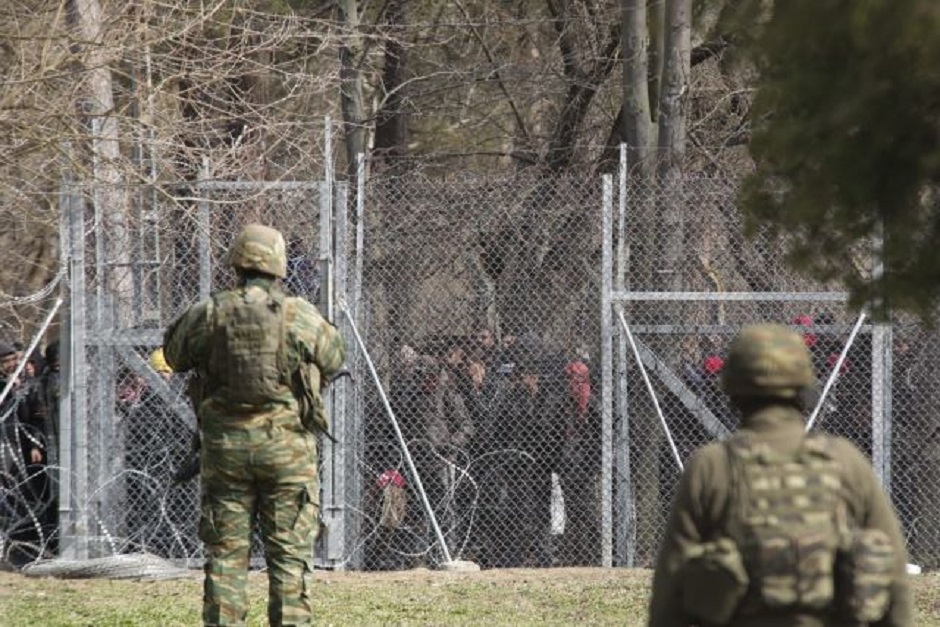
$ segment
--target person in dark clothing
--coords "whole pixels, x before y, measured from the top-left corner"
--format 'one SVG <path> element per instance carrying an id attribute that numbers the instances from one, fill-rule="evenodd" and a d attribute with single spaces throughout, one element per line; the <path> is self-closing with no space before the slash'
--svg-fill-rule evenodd
<path id="1" fill-rule="evenodd" d="M 165 557 L 178 557 L 191 555 L 197 549 L 191 540 L 198 517 L 193 496 L 186 493 L 184 486 L 178 486 L 167 492 L 173 473 L 183 465 L 189 451 L 189 437 L 191 429 L 158 392 L 138 374 L 128 372 L 125 379 L 128 390 L 133 390 L 125 407 L 124 430 L 125 439 L 128 505 L 126 521 L 131 550 L 148 552 Z M 171 394 L 181 394 L 173 378 L 173 372 L 166 362 L 161 347 L 150 353 L 149 366 L 167 382 Z"/>
<path id="2" fill-rule="evenodd" d="M 467 469 L 478 491 L 472 534 L 473 559 L 483 568 L 510 565 L 506 549 L 505 525 L 511 521 L 510 480 L 519 476 L 515 474 L 522 449 L 511 422 L 515 413 L 516 386 L 512 362 L 498 363 L 492 373 L 476 360 L 470 362 L 471 380 L 475 382 L 466 402 L 476 429 L 470 448 L 470 463 Z"/>
<path id="3" fill-rule="evenodd" d="M 8 558 L 15 566 L 22 566 L 43 556 L 55 549 L 56 512 L 52 478 L 48 470 L 50 441 L 47 432 L 47 414 L 38 378 L 25 379 L 22 375 L 10 383 L 22 356 L 15 345 L 0 342 L 0 388 L 8 391 L 0 409 L 0 418 L 5 450 L 14 452 L 13 459 L 4 460 L 2 492 L 4 527 L 9 540 L 10 550 Z"/>
<path id="4" fill-rule="evenodd" d="M 601 421 L 593 389 L 591 371 L 588 359 L 582 356 L 570 359 L 564 368 L 565 380 L 564 408 L 565 430 L 564 454 L 561 462 L 560 479 L 563 498 L 563 533 L 558 561 L 567 566 L 582 565 L 596 565 L 600 555 L 601 487 Z M 556 511 L 554 522 L 556 527 L 560 521 Z"/>
<path id="5" fill-rule="evenodd" d="M 550 384 L 556 380 L 553 366 L 556 362 L 543 354 L 531 353 L 516 360 L 517 373 L 511 400 L 512 411 L 508 430 L 504 431 L 507 445 L 514 439 L 518 452 L 515 465 L 506 468 L 507 498 L 503 509 L 505 539 L 503 561 L 510 566 L 552 566 L 554 559 L 554 541 L 551 527 L 552 473 L 559 473 L 564 452 L 568 412 L 564 387 Z"/>

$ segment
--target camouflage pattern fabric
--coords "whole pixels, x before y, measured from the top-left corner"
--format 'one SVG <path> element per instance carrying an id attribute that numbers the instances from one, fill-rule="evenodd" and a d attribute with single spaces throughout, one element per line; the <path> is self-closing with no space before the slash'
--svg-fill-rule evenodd
<path id="1" fill-rule="evenodd" d="M 282 234 L 277 230 L 267 226 L 258 224 L 251 224 L 244 227 L 236 238 L 230 251 L 228 260 L 231 267 L 246 270 L 254 270 L 282 279 L 286 277 L 287 263 L 286 245 Z"/>
<path id="2" fill-rule="evenodd" d="M 828 453 L 828 438 L 818 435 L 808 436 L 794 454 L 777 453 L 765 443 L 758 443 L 740 434 L 726 442 L 732 466 L 738 473 L 732 508 L 740 511 L 741 517 L 735 520 L 740 529 L 733 529 L 732 536 L 742 552 L 747 570 L 751 574 L 751 598 L 745 598 L 743 611 L 748 611 L 747 605 L 784 610 L 821 610 L 830 606 L 834 597 L 836 555 L 848 533 L 846 517 L 841 499 L 842 482 L 838 466 Z"/>
<path id="3" fill-rule="evenodd" d="M 858 529 L 852 531 L 846 546 L 836 565 L 839 572 L 836 583 L 841 588 L 837 590 L 842 606 L 842 614 L 853 618 L 859 623 L 875 623 L 881 619 L 891 604 L 891 587 L 895 557 L 891 539 L 879 529 Z"/>
<path id="4" fill-rule="evenodd" d="M 725 624 L 735 627 L 817 627 L 860 624 L 846 617 L 843 610 L 854 605 L 853 614 L 875 616 L 889 602 L 885 615 L 868 623 L 877 627 L 907 627 L 915 624 L 912 596 L 906 573 L 907 554 L 898 519 L 867 458 L 849 441 L 839 437 L 807 438 L 799 395 L 815 382 L 811 358 L 799 335 L 780 325 L 756 325 L 743 329 L 731 345 L 722 381 L 733 402 L 742 410 L 741 428 L 729 443 L 715 442 L 700 448 L 688 459 L 671 508 L 668 525 L 656 562 L 649 616 L 650 627 L 689 627 L 701 623 L 684 608 L 683 571 L 688 557 L 699 547 L 730 538 L 740 545 L 751 587 L 740 607 Z M 864 542 L 855 562 L 867 569 L 859 572 L 852 590 L 839 587 L 835 533 L 843 526 L 833 521 L 833 509 L 845 517 L 844 529 L 873 531 L 884 543 Z M 744 473 L 734 458 L 744 459 Z M 717 603 L 713 607 L 724 610 L 727 604 Z"/>
<path id="5" fill-rule="evenodd" d="M 255 408 L 270 403 L 282 402 L 291 398 L 290 373 L 297 369 L 296 358 L 290 366 L 286 354 L 286 326 L 295 316 L 296 306 L 286 307 L 283 295 L 276 290 L 266 290 L 259 286 L 251 286 L 246 289 L 224 292 L 213 297 L 213 337 L 210 344 L 213 352 L 208 361 L 209 369 L 205 393 L 231 406 Z"/>
<path id="6" fill-rule="evenodd" d="M 247 611 L 246 574 L 249 564 L 252 515 L 256 508 L 268 566 L 269 588 L 268 616 L 271 625 L 307 625 L 311 618 L 312 543 L 315 539 L 319 510 L 319 487 L 316 462 L 317 457 L 315 437 L 294 421 L 265 418 L 239 429 L 230 429 L 226 434 L 207 437 L 203 440 L 201 462 L 202 511 L 199 534 L 207 553 L 203 618 L 205 625 L 244 625 Z"/>
<path id="7" fill-rule="evenodd" d="M 214 329 L 235 322 L 216 319 L 213 302 L 222 299 L 254 299 L 270 293 L 290 311 L 283 332 L 285 364 L 314 364 L 325 379 L 341 370 L 345 356 L 345 344 L 335 328 L 324 320 L 313 305 L 302 299 L 283 296 L 271 278 L 251 278 L 238 288 L 218 294 L 191 307 L 167 331 L 163 342 L 166 361 L 177 373 L 194 370 L 203 383 L 197 413 L 202 441 L 201 470 L 203 507 L 199 533 L 207 551 L 203 617 L 205 625 L 243 625 L 247 611 L 245 592 L 253 511 L 257 510 L 268 564 L 270 598 L 268 612 L 270 625 L 310 624 L 310 572 L 319 501 L 316 438 L 301 425 L 297 400 L 286 387 L 264 401 L 251 404 L 228 399 L 221 381 L 215 381 L 211 355 L 221 359 Z M 251 347 L 234 342 L 235 350 L 247 350 Z M 290 380 L 290 373 L 284 373 L 282 380 Z M 271 331 L 280 334 L 279 324 Z"/>
<path id="8" fill-rule="evenodd" d="M 649 620 L 650 627 L 689 627 L 700 623 L 683 611 L 682 569 L 685 556 L 691 554 L 695 545 L 734 536 L 734 530 L 744 527 L 743 512 L 731 506 L 734 482 L 725 443 L 717 442 L 702 447 L 687 461 L 669 516 L 668 524 L 655 566 Z M 841 494 L 850 528 L 881 530 L 888 539 L 891 548 L 890 569 L 890 606 L 883 619 L 869 623 L 878 627 L 910 627 L 916 624 L 912 596 L 906 572 L 907 554 L 898 519 L 867 459 L 850 441 L 831 436 L 827 452 L 839 470 L 842 485 Z M 772 404 L 743 415 L 741 433 L 781 455 L 796 455 L 805 438 L 803 414 L 793 406 Z M 833 604 L 821 609 L 749 607 L 749 612 L 738 612 L 727 625 L 735 627 L 817 627 L 858 624 L 841 620 L 837 611 L 845 605 L 844 591 L 837 589 Z"/>

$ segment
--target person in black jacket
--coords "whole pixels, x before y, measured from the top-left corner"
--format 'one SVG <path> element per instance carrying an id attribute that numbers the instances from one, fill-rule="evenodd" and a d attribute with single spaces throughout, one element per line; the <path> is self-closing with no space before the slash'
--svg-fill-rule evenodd
<path id="1" fill-rule="evenodd" d="M 9 388 L 0 409 L 0 423 L 4 448 L 14 453 L 11 459 L 4 459 L 2 490 L 3 525 L 10 547 L 8 558 L 13 565 L 22 566 L 55 550 L 56 506 L 53 490 L 54 486 L 48 467 L 50 443 L 46 406 L 42 398 L 39 378 L 25 378 L 22 373 L 10 383 L 23 355 L 14 344 L 0 342 L 0 391 Z"/>

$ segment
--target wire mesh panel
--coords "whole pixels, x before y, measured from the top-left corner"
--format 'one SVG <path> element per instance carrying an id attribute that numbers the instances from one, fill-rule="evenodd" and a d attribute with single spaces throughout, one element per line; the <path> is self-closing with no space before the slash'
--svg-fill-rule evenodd
<path id="1" fill-rule="evenodd" d="M 936 569 L 940 566 L 940 465 L 940 422 L 937 409 L 940 402 L 940 376 L 940 338 L 935 330 L 901 322 L 894 328 L 891 355 L 892 360 L 890 398 L 892 420 L 890 433 L 891 449 L 890 483 L 894 502 L 906 531 L 912 560 L 925 568 Z"/>
<path id="2" fill-rule="evenodd" d="M 739 415 L 722 389 L 720 381 L 730 341 L 746 324 L 769 322 L 792 324 L 801 331 L 823 384 L 834 371 L 838 372 L 824 398 L 819 393 L 807 397 L 807 414 L 815 414 L 814 429 L 845 436 L 870 456 L 873 445 L 871 326 L 861 330 L 849 347 L 847 341 L 856 321 L 842 313 L 828 314 L 833 305 L 830 301 L 775 302 L 778 317 L 767 319 L 761 311 L 768 303 L 755 300 L 723 302 L 724 315 L 719 323 L 705 325 L 685 324 L 684 316 L 697 307 L 707 307 L 714 302 L 689 303 L 672 315 L 666 310 L 654 321 L 634 320 L 628 324 L 632 337 L 621 388 L 627 396 L 619 402 L 628 408 L 624 419 L 629 420 L 631 473 L 636 511 L 635 526 L 631 529 L 635 563 L 652 566 L 683 465 L 697 447 L 724 438 L 739 427 Z M 794 324 L 807 310 L 833 316 L 826 326 Z M 848 351 L 838 371 L 832 369 L 847 347 Z M 664 310 L 676 303 L 664 302 Z"/>
<path id="3" fill-rule="evenodd" d="M 599 343 L 599 269 L 601 192 L 599 181 L 530 175 L 493 179 L 464 179 L 442 182 L 415 175 L 371 181 L 368 188 L 364 283 L 368 346 L 381 374 L 382 384 L 429 503 L 425 507 L 383 404 L 373 390 L 367 393 L 362 471 L 370 496 L 362 511 L 366 567 L 391 569 L 438 563 L 444 557 L 433 525 L 436 521 L 452 559 L 470 559 L 485 567 L 598 564 L 600 560 L 600 432 L 595 378 Z"/>

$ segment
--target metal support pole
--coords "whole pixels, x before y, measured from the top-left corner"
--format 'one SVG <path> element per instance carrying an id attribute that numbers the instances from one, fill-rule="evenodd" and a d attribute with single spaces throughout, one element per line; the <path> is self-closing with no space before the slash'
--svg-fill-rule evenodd
<path id="1" fill-rule="evenodd" d="M 354 317 L 358 318 L 361 311 L 361 305 L 363 289 L 364 263 L 364 246 L 365 178 L 366 172 L 364 155 L 360 153 L 357 160 L 357 185 L 356 202 L 355 265 L 352 294 L 352 306 Z"/>
<path id="2" fill-rule="evenodd" d="M 661 425 L 666 436 L 672 453 L 679 469 L 684 471 L 684 466 L 665 418 L 651 382 L 630 329 L 622 313 L 619 313 L 619 320 L 635 356 L 636 362 L 651 398 Z"/>
<path id="3" fill-rule="evenodd" d="M 890 492 L 891 481 L 892 405 L 893 342 L 893 331 L 890 323 L 877 323 L 872 330 L 872 354 L 866 357 L 872 359 L 872 457 L 873 467 L 884 488 Z"/>
<path id="4" fill-rule="evenodd" d="M 808 432 L 813 428 L 831 389 L 835 383 L 838 377 L 847 355 L 852 346 L 859 331 L 866 317 L 866 313 L 862 310 L 852 330 L 848 339 L 832 369 L 823 389 L 819 399 L 806 424 L 805 431 Z"/>
<path id="5" fill-rule="evenodd" d="M 351 438 L 346 409 L 346 380 L 342 379 L 330 387 L 331 405 L 330 417 L 334 434 L 339 440 L 338 444 L 324 439 L 324 470 L 329 469 L 329 484 L 328 498 L 323 501 L 323 515 L 328 528 L 327 547 L 327 559 L 334 565 L 344 564 L 347 557 L 347 538 L 351 536 L 345 516 L 348 472 L 346 452 L 355 449 L 355 438 Z M 347 290 L 347 184 L 339 181 L 334 187 L 335 197 L 333 205 L 333 273 L 329 291 L 332 298 L 344 303 Z M 341 321 L 337 321 L 344 336 L 346 330 Z"/>
<path id="6" fill-rule="evenodd" d="M 884 277 L 884 223 L 879 222 L 872 244 L 874 261 L 873 278 L 877 286 L 876 297 L 872 304 L 874 311 L 885 321 L 879 321 L 874 327 L 872 334 L 872 353 L 868 358 L 872 359 L 872 455 L 873 467 L 884 488 L 890 493 L 891 487 L 892 391 L 893 357 L 893 334 L 891 324 L 891 313 L 882 297 Z"/>
<path id="7" fill-rule="evenodd" d="M 405 461 L 416 488 L 443 553 L 445 562 L 453 562 L 452 558 L 432 507 L 427 497 L 426 492 L 395 415 L 386 394 L 377 371 L 347 306 L 341 302 L 340 307 L 348 322 L 367 366 L 373 379 L 382 402 L 402 450 Z"/>
<path id="8" fill-rule="evenodd" d="M 603 567 L 610 567 L 613 562 L 612 472 L 613 450 L 613 441 L 612 418 L 613 414 L 612 383 L 612 308 L 610 297 L 612 290 L 612 180 L 610 175 L 604 175 L 602 180 L 603 190 L 603 220 L 602 235 L 603 245 L 601 293 L 601 362 L 602 368 L 601 447 L 601 562 Z"/>
<path id="9" fill-rule="evenodd" d="M 632 477 L 630 443 L 630 428 L 629 385 L 627 377 L 627 342 L 618 340 L 616 344 L 617 358 L 615 363 L 617 411 L 615 447 L 614 503 L 618 517 L 614 546 L 615 561 L 619 565 L 630 567 L 634 566 L 636 545 L 636 508 Z M 627 268 L 629 261 L 626 223 L 628 199 L 628 177 L 627 144 L 620 144 L 620 161 L 616 259 L 614 288 L 621 291 L 627 290 Z M 618 327 L 609 323 L 612 335 Z M 617 312 L 623 312 L 619 302 Z"/>
<path id="10" fill-rule="evenodd" d="M 68 325 L 68 345 L 63 347 L 61 385 L 66 389 L 59 404 L 72 403 L 60 413 L 60 432 L 61 464 L 59 473 L 60 493 L 61 556 L 73 559 L 86 559 L 88 555 L 88 462 L 86 418 L 87 412 L 86 313 L 86 283 L 84 217 L 84 201 L 74 187 L 69 186 L 67 207 L 69 230 L 69 255 L 70 317 Z"/>
<path id="11" fill-rule="evenodd" d="M 209 158 L 204 156 L 198 187 L 198 227 L 197 238 L 199 269 L 199 299 L 205 299 L 211 295 L 212 281 L 211 252 L 210 248 L 211 236 L 211 211 L 208 190 L 204 184 L 208 182 L 211 176 L 211 168 Z"/>
<path id="12" fill-rule="evenodd" d="M 328 565 L 335 567 L 341 564 L 345 553 L 345 546 L 342 513 L 342 493 L 337 493 L 336 458 L 340 447 L 327 439 L 321 439 L 321 505 L 326 532 L 323 542 L 326 553 L 323 557 Z M 320 183 L 319 192 L 319 253 L 317 265 L 320 285 L 319 292 L 319 307 L 323 315 L 331 322 L 335 320 L 334 301 L 334 257 L 333 240 L 334 222 L 333 189 L 328 172 L 327 180 Z M 334 405 L 337 394 L 332 385 L 323 392 L 323 401 L 330 415 L 334 416 Z M 337 436 L 342 440 L 345 434 L 338 431 Z M 327 133 L 329 136 L 329 125 L 327 121 Z"/>

